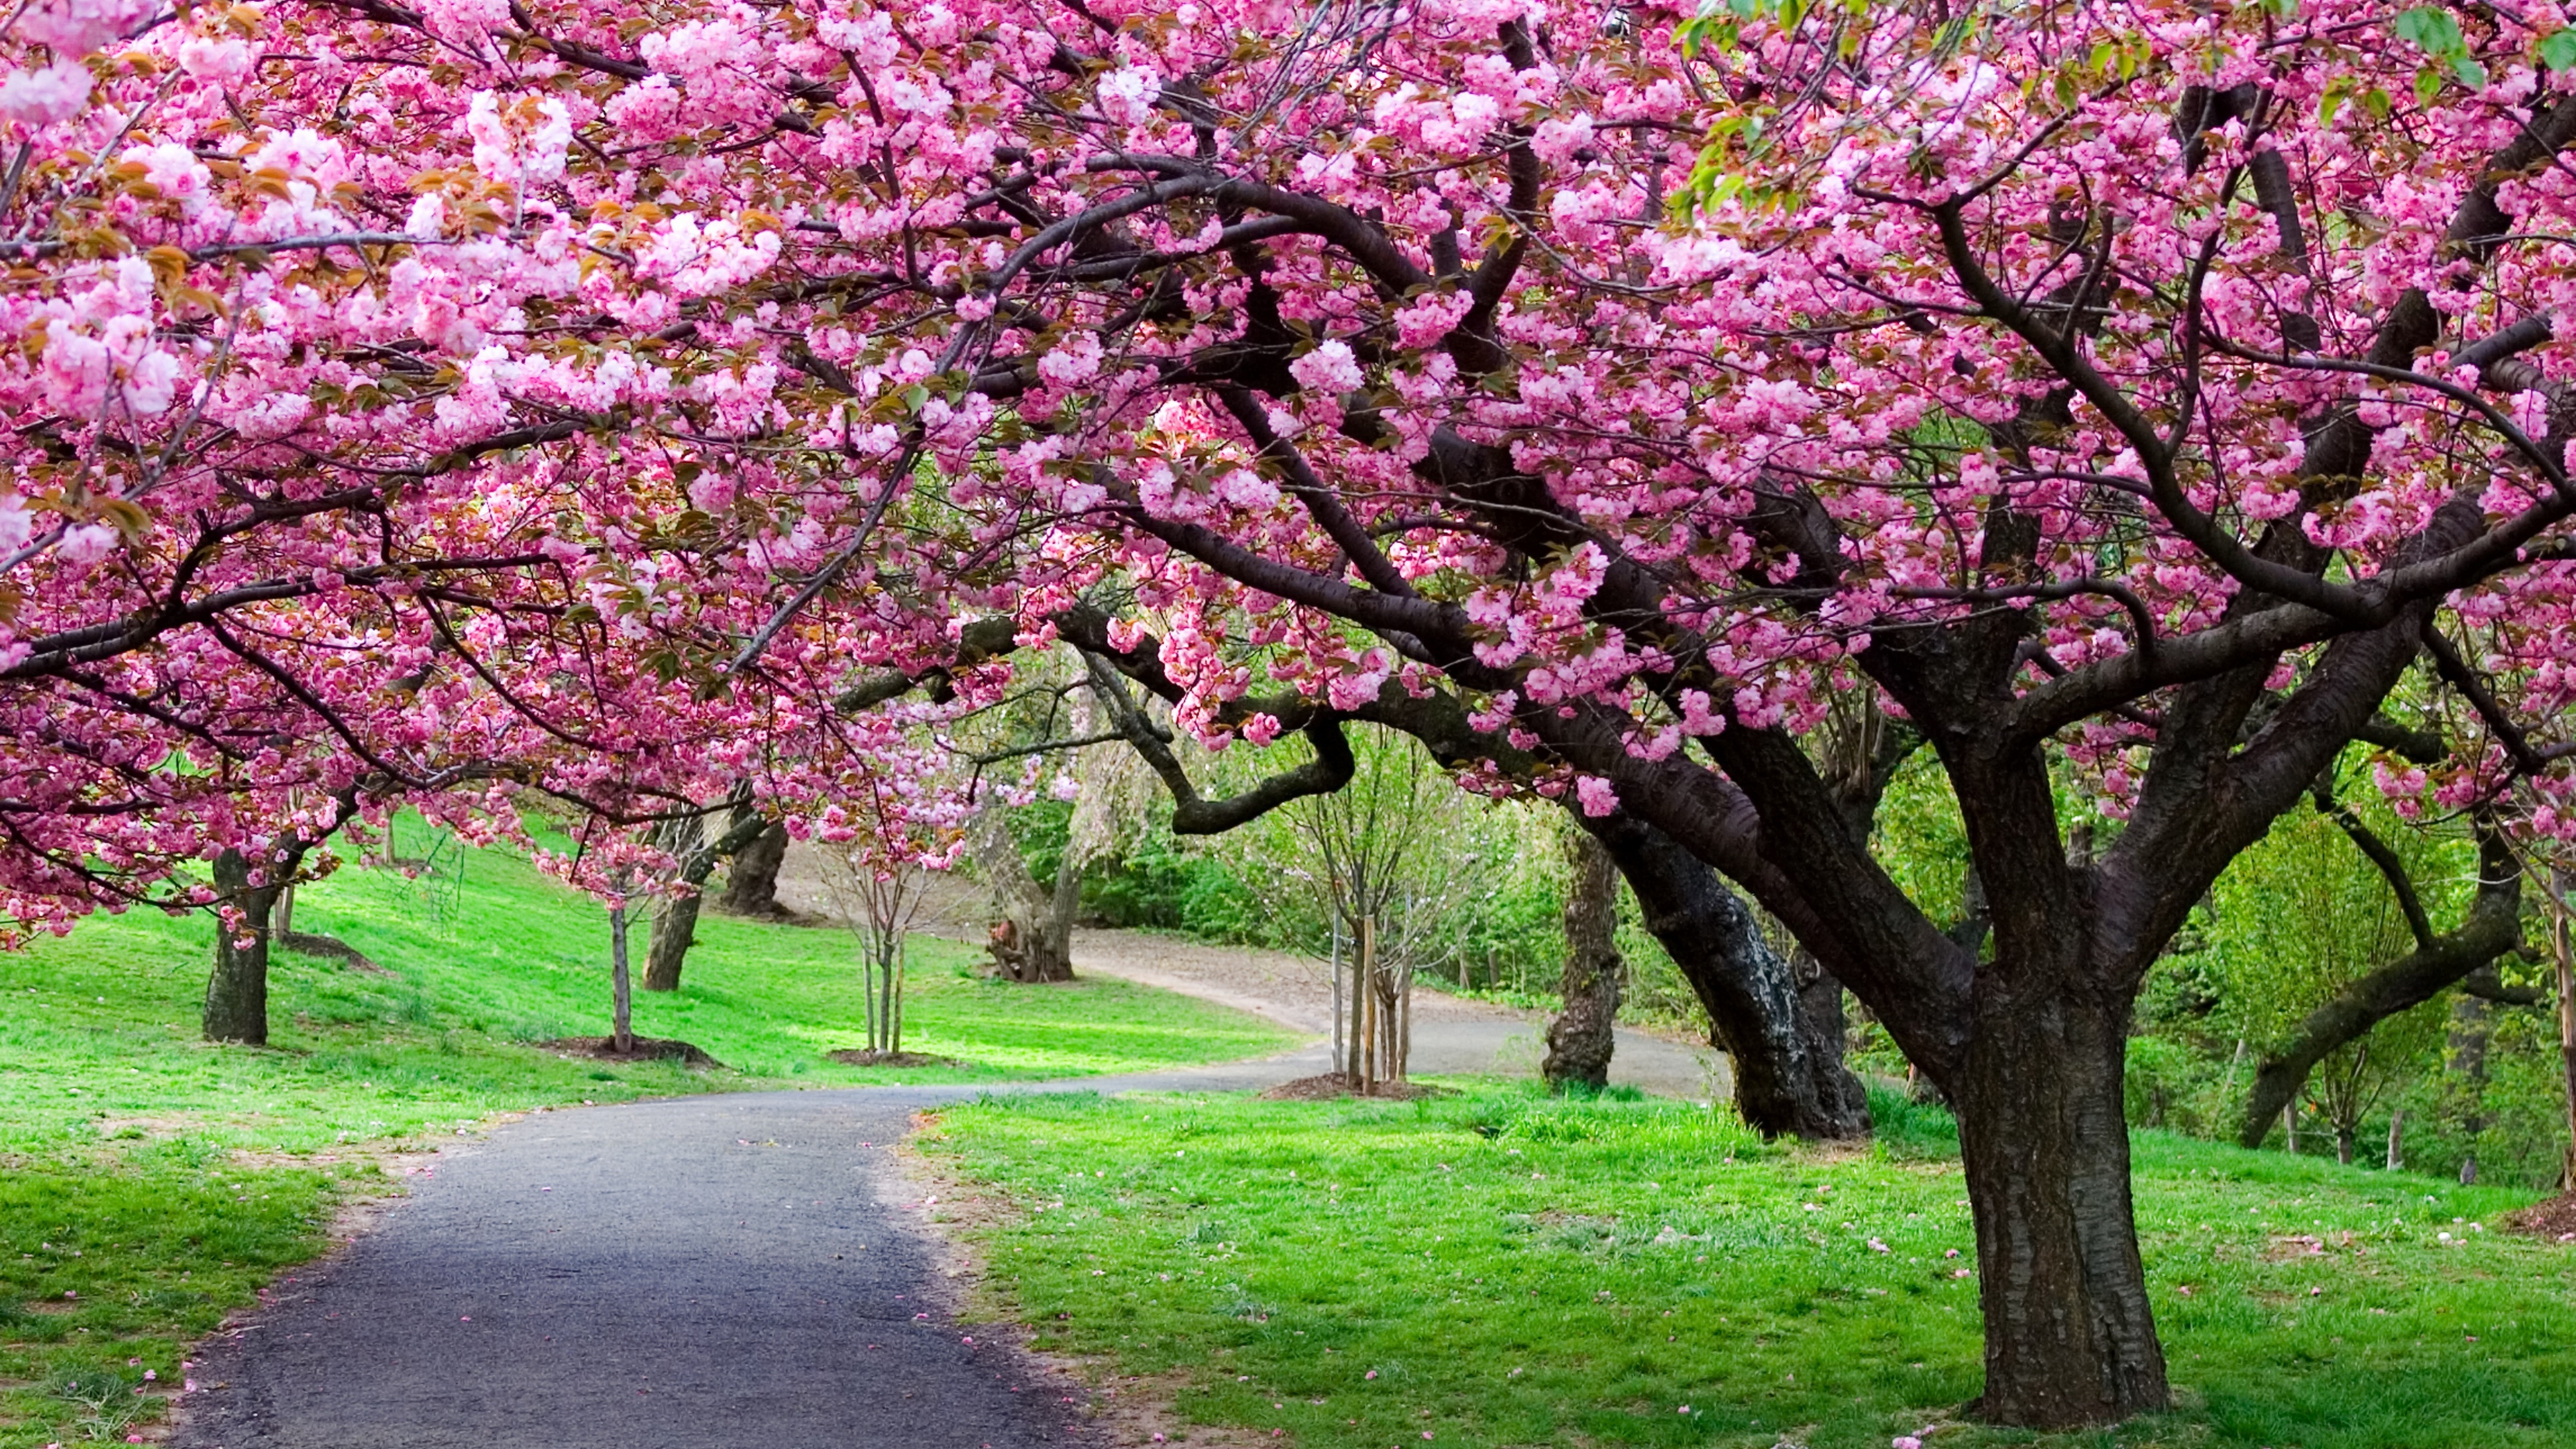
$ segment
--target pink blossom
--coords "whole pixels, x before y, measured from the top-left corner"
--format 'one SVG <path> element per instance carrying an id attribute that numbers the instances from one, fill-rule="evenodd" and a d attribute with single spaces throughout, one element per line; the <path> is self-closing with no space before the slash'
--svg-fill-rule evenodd
<path id="1" fill-rule="evenodd" d="M 1332 339 L 1320 344 L 1290 364 L 1290 372 L 1302 386 L 1321 392 L 1340 393 L 1361 387 L 1364 379 L 1350 346 L 1342 340 Z"/>
<path id="2" fill-rule="evenodd" d="M 83 112 L 93 84 L 87 67 L 66 56 L 43 68 L 15 70 L 0 80 L 0 116 L 32 126 L 43 126 L 71 118 Z"/>

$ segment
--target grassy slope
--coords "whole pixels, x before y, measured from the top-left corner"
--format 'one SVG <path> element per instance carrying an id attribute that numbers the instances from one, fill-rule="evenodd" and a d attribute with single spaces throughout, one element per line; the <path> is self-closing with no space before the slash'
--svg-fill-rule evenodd
<path id="1" fill-rule="evenodd" d="M 908 1048 L 957 1058 L 956 1068 L 906 1071 L 837 1067 L 821 1054 L 860 1041 L 852 939 L 842 932 L 707 918 L 677 995 L 637 994 L 637 1030 L 696 1042 L 729 1066 L 725 1072 L 567 1060 L 521 1043 L 606 1029 L 605 917 L 510 854 L 450 852 L 440 878 L 350 869 L 302 892 L 294 926 L 339 935 L 391 971 L 371 976 L 328 961 L 283 957 L 272 972 L 272 1050 L 198 1042 L 195 1019 L 212 947 L 209 922 L 144 914 L 88 922 L 72 935 L 0 958 L 0 1449 L 82 1440 L 129 1412 L 158 1417 L 158 1393 L 179 1380 L 177 1352 L 271 1278 L 319 1251 L 343 1178 L 375 1178 L 371 1162 L 332 1160 L 334 1145 L 420 1145 L 501 1112 L 690 1091 L 841 1085 L 875 1080 L 972 1081 L 1124 1071 L 1261 1054 L 1289 1040 L 1258 1019 L 1122 982 L 1025 989 L 974 978 L 962 945 L 916 940 L 906 1016 Z M 152 1395 L 132 1397 L 146 1368 L 156 1372 Z"/>
<path id="2" fill-rule="evenodd" d="M 2137 1157 L 2142 1232 L 2182 1413 L 2113 1433 L 2033 1440 L 1959 1422 L 1980 1381 L 1973 1257 L 1959 1173 L 1937 1115 L 1894 1124 L 1893 1148 L 1835 1155 L 1769 1147 L 1679 1104 L 1557 1103 L 1486 1094 L 1415 1105 L 1269 1103 L 1218 1098 L 1028 1099 L 951 1110 L 929 1148 L 1030 1211 L 986 1237 L 1003 1310 L 1039 1327 L 1042 1346 L 1106 1355 L 1121 1371 L 1184 1375 L 1183 1413 L 1200 1422 L 1285 1432 L 1306 1449 L 1567 1444 L 1883 1449 L 1892 1436 L 1938 1424 L 1937 1449 L 2006 1443 L 2457 1449 L 2576 1444 L 2576 1249 L 2502 1239 L 2481 1226 L 2527 1197 L 2141 1133 Z"/>

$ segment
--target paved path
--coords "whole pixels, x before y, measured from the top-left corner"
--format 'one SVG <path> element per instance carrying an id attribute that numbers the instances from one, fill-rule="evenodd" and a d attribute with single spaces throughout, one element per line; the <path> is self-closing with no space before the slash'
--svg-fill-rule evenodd
<path id="1" fill-rule="evenodd" d="M 941 1303 L 930 1250 L 903 1219 L 902 1185 L 885 1158 L 915 1109 L 972 1095 L 975 1089 L 892 1088 L 700 1097 L 533 1115 L 442 1154 L 378 1231 L 283 1286 L 246 1332 L 216 1336 L 194 1372 L 202 1388 L 176 1443 L 237 1449 L 792 1449 L 999 1449 L 1101 1443 L 1059 1387 L 1032 1378 L 1023 1359 L 993 1344 L 968 1345 Z M 1073 1086 L 1198 1086 L 1188 1073 Z"/>
<path id="2" fill-rule="evenodd" d="M 1078 975 L 1111 976 L 1188 994 L 1265 1017 L 1298 1031 L 1324 1035 L 1331 1032 L 1334 1009 L 1324 964 L 1275 952 L 1204 946 L 1169 937 L 1131 931 L 1085 930 L 1076 932 L 1072 954 Z M 1455 997 L 1416 987 L 1409 1071 L 1416 1076 L 1473 1075 L 1532 1078 L 1544 1053 L 1545 1014 Z M 1726 1055 L 1707 1044 L 1689 1045 L 1622 1026 L 1617 1030 L 1610 1074 L 1612 1084 L 1633 1086 L 1650 1094 L 1699 1100 L 1732 1096 Z M 1280 1080 L 1332 1070 L 1329 1041 L 1297 1054 Z"/>
<path id="3" fill-rule="evenodd" d="M 720 1095 L 536 1114 L 443 1152 L 377 1232 L 284 1284 L 246 1329 L 211 1340 L 194 1374 L 202 1386 L 174 1442 L 186 1449 L 1004 1449 L 1108 1443 L 1071 1390 L 949 1318 L 930 1247 L 904 1215 L 904 1186 L 886 1157 L 916 1110 L 993 1091 L 1248 1090 L 1330 1070 L 1328 1041 L 1274 1057 L 1123 1077 L 992 1087 L 902 1087 Z M 1533 1072 L 1540 1046 L 1533 1018 L 1441 998 L 1415 1019 L 1413 1070 L 1422 1075 Z M 1109 962 L 1086 950 L 1080 966 L 1228 1001 L 1309 1031 L 1328 1026 L 1295 991 L 1212 979 L 1128 949 Z M 1722 1061 L 1655 1038 L 1622 1031 L 1613 1078 L 1693 1098 L 1726 1089 Z"/>

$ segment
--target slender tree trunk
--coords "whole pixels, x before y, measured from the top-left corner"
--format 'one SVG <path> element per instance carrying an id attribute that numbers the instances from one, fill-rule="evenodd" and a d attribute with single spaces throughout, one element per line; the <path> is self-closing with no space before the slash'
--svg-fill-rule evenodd
<path id="1" fill-rule="evenodd" d="M 2340 1122 L 2336 1126 L 2337 1152 L 2339 1165 L 2350 1166 L 2353 1160 L 2356 1146 L 2357 1132 L 2355 1125 Z"/>
<path id="2" fill-rule="evenodd" d="M 1397 1017 L 1394 1048 L 1395 1056 L 1395 1076 L 1399 1083 L 1408 1079 L 1410 1058 L 1412 987 L 1414 983 L 1413 970 L 1408 964 L 1401 974 L 1397 998 Z"/>
<path id="3" fill-rule="evenodd" d="M 267 1041 L 267 976 L 271 933 L 271 915 L 280 890 L 272 883 L 252 884 L 253 864 L 237 851 L 228 849 L 218 855 L 213 872 L 215 887 L 241 912 L 238 925 L 219 924 L 214 963 L 202 1009 L 202 1029 L 205 1040 L 265 1045 Z M 275 874 L 263 871 L 262 882 L 273 882 Z"/>
<path id="4" fill-rule="evenodd" d="M 2022 1427 L 2062 1428 L 2111 1422 L 2166 1408 L 2170 1395 L 2134 1230 L 2129 1145 L 2123 1114 L 2123 1074 L 2128 1015 L 2125 1005 L 2097 998 L 2084 986 L 2014 992 L 1981 987 L 1977 1026 L 1952 1095 L 1979 1249 L 1980 1291 L 1986 1331 L 1986 1385 L 1979 1416 Z"/>
<path id="5" fill-rule="evenodd" d="M 774 917 L 783 913 L 777 899 L 777 881 L 789 840 L 784 823 L 773 822 L 733 856 L 725 887 L 717 902 L 717 909 L 726 914 L 757 917 Z"/>
<path id="6" fill-rule="evenodd" d="M 2392 1172 L 2403 1169 L 2404 1161 L 2402 1140 L 2403 1109 L 2392 1109 L 2385 1162 L 2385 1169 Z"/>
<path id="7" fill-rule="evenodd" d="M 1361 1068 L 1361 1088 L 1364 1093 L 1375 1094 L 1379 1074 L 1379 1060 L 1377 1046 L 1379 1005 L 1377 974 L 1374 949 L 1374 917 L 1364 915 L 1360 922 L 1360 944 L 1359 951 L 1364 1045 Z"/>
<path id="8" fill-rule="evenodd" d="M 2551 875 L 2551 944 L 2555 969 L 2567 1122 L 2569 1137 L 2562 1165 L 2561 1189 L 2576 1190 L 2576 946 L 2571 946 L 2567 898 L 2570 884 L 2567 872 L 2554 868 Z"/>
<path id="9" fill-rule="evenodd" d="M 887 1049 L 889 1056 L 900 1055 L 903 1018 L 904 996 L 903 946 L 899 938 L 890 954 L 888 973 L 891 979 L 890 1031 Z"/>
<path id="10" fill-rule="evenodd" d="M 1570 831 L 1565 839 L 1571 870 L 1563 922 L 1567 948 L 1559 1013 L 1546 1029 L 1547 1053 L 1541 1065 L 1542 1077 L 1553 1092 L 1578 1083 L 1597 1091 L 1605 1087 L 1615 1048 L 1615 1025 L 1625 967 L 1615 947 L 1618 875 L 1609 851 L 1590 833 Z"/>
<path id="11" fill-rule="evenodd" d="M 1347 1037 L 1347 1024 L 1344 1017 L 1344 993 L 1340 912 L 1329 905 L 1331 941 L 1329 969 L 1332 986 L 1332 1021 L 1333 1025 L 1332 1060 L 1337 1071 L 1345 1067 L 1344 1045 Z"/>
<path id="12" fill-rule="evenodd" d="M 2462 1185 L 2474 1185 L 2478 1176 L 2477 1151 L 2485 1125 L 2484 1096 L 2488 1078 L 2487 1058 L 2492 1029 L 2493 1005 L 2484 999 L 2463 993 L 2452 1004 L 2446 1055 L 2451 1077 L 2445 1094 L 2453 1106 L 2465 1148 L 2460 1171 Z"/>
<path id="13" fill-rule="evenodd" d="M 1355 922 L 1350 949 L 1349 1033 L 1344 1070 L 1345 1081 L 1357 1089 L 1364 1080 L 1364 1064 L 1367 1053 L 1366 1037 L 1367 1001 L 1370 989 L 1359 944 L 1359 930 Z"/>
<path id="14" fill-rule="evenodd" d="M 624 905 L 611 908 L 610 917 L 612 956 L 612 1050 L 621 1055 L 631 1053 L 634 1045 L 631 1023 L 632 986 L 629 967 L 627 911 Z"/>

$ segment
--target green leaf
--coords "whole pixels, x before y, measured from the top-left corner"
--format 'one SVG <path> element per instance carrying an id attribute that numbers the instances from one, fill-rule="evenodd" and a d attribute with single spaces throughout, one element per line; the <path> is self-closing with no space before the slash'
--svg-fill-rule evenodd
<path id="1" fill-rule="evenodd" d="M 2400 39 L 2409 42 L 2436 58 L 2448 58 L 2462 54 L 2467 49 L 2458 22 L 2448 11 L 2431 7 L 2421 7 L 2398 14 L 2392 26 L 2393 33 Z"/>
<path id="2" fill-rule="evenodd" d="M 2544 65 L 2554 71 L 2576 70 L 2576 27 L 2563 28 L 2544 38 L 2538 48 L 2538 55 Z"/>
<path id="3" fill-rule="evenodd" d="M 2439 93 L 2444 82 L 2441 72 L 2429 65 L 2418 70 L 2413 91 L 2420 106 L 2430 106 Z"/>

